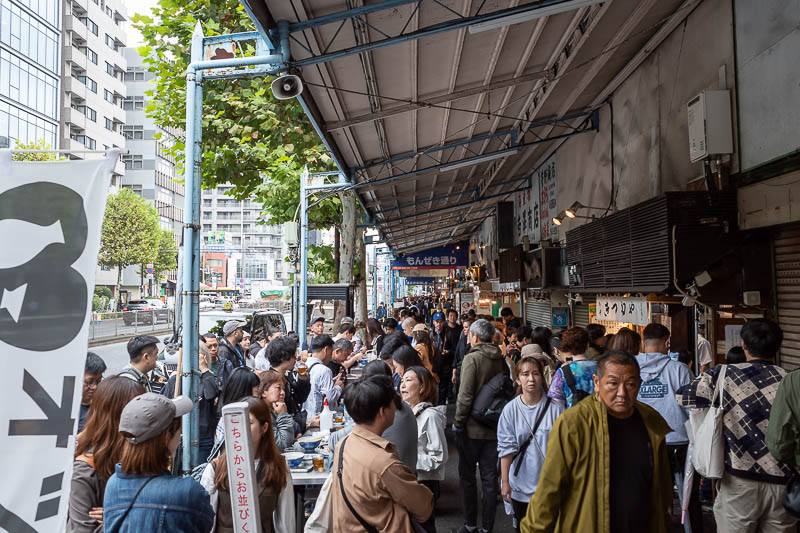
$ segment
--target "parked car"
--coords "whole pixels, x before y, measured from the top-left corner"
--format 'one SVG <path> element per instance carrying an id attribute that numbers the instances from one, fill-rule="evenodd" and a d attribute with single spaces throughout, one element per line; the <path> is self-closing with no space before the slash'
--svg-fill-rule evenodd
<path id="1" fill-rule="evenodd" d="M 170 311 L 162 301 L 158 300 L 152 300 L 141 299 L 137 300 L 131 300 L 122 308 L 124 325 L 129 326 L 135 324 L 151 324 L 161 322 L 169 323 L 170 319 Z"/>

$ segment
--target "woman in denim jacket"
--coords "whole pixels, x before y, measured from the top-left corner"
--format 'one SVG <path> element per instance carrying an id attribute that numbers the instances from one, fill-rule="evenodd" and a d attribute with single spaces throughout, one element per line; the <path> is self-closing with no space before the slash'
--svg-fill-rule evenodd
<path id="1" fill-rule="evenodd" d="M 154 393 L 146 393 L 136 397 L 125 406 L 120 419 L 119 430 L 126 439 L 122 453 L 121 461 L 106 487 L 104 501 L 104 520 L 106 533 L 137 533 L 141 532 L 158 533 L 176 532 L 189 533 L 208 533 L 213 525 L 214 513 L 208 501 L 208 495 L 201 485 L 190 477 L 176 478 L 170 476 L 168 470 L 170 461 L 178 446 L 181 435 L 181 416 L 191 411 L 193 401 L 182 396 L 172 400 Z"/>

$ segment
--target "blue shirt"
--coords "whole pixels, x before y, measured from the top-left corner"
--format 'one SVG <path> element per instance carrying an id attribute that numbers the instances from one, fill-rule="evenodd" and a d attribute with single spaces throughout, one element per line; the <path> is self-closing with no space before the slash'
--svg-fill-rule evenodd
<path id="1" fill-rule="evenodd" d="M 123 516 L 141 487 L 152 476 L 141 476 L 125 474 L 121 470 L 121 465 L 117 463 L 115 472 L 106 485 L 103 504 L 104 514 L 104 532 L 109 533 L 171 533 L 175 532 L 190 533 L 208 533 L 213 526 L 215 515 L 209 501 L 209 495 L 199 483 L 190 477 L 171 477 L 166 472 L 153 478 L 138 496 L 124 521 Z"/>
<path id="2" fill-rule="evenodd" d="M 590 394 L 594 394 L 594 385 L 593 376 L 596 372 L 597 366 L 597 361 L 591 360 L 581 360 L 570 363 L 569 367 L 575 379 L 576 387 Z M 554 399 L 565 403 L 568 408 L 573 405 L 573 390 L 568 386 L 564 377 L 562 368 L 559 368 L 554 375 L 547 395 Z"/>

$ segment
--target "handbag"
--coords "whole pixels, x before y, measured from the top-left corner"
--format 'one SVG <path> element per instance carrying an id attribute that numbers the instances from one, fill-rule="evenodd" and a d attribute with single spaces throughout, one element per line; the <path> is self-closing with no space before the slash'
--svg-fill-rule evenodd
<path id="1" fill-rule="evenodd" d="M 800 473 L 794 470 L 791 476 L 785 487 L 784 494 L 782 498 L 782 503 L 787 512 L 796 518 L 800 518 Z"/>
<path id="2" fill-rule="evenodd" d="M 332 519 L 333 515 L 332 502 L 330 491 L 333 476 L 328 476 L 321 489 L 314 505 L 313 511 L 306 523 L 304 529 L 304 533 L 328 533 L 332 531 L 333 524 Z"/>
<path id="3" fill-rule="evenodd" d="M 695 441 L 695 447 L 692 462 L 696 471 L 702 476 L 709 479 L 721 479 L 724 472 L 725 442 L 723 433 L 724 391 L 725 378 L 727 365 L 722 365 L 711 401 L 711 405 L 706 409 L 699 410 L 690 414 Z"/>
<path id="4" fill-rule="evenodd" d="M 533 427 L 529 427 L 531 433 L 520 447 L 517 453 L 512 456 L 512 464 L 519 457 L 517 464 L 514 469 L 514 477 L 518 476 L 527 449 L 535 437 L 535 434 L 549 408 L 551 402 L 551 398 L 546 396 L 546 402 L 536 419 Z M 523 418 L 523 420 L 528 421 Z"/>

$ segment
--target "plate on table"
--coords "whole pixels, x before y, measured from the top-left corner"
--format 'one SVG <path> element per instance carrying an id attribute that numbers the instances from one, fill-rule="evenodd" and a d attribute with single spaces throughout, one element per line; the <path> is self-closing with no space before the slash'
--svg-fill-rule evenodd
<path id="1" fill-rule="evenodd" d="M 310 472 L 313 468 L 313 464 L 309 464 L 303 463 L 300 467 L 294 468 L 290 468 L 291 473 L 306 473 Z"/>

